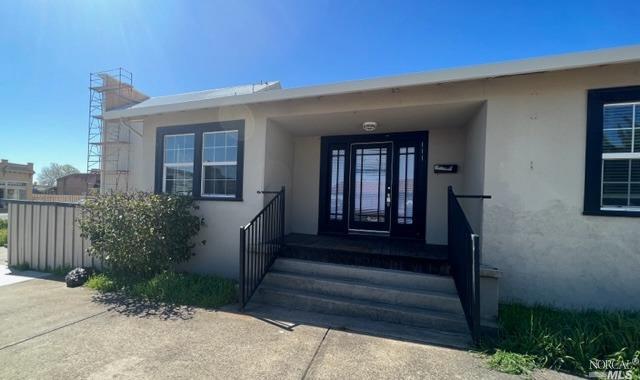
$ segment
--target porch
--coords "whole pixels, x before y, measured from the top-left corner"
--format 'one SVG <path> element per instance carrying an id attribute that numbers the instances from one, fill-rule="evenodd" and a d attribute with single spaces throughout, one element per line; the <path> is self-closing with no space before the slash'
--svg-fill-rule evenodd
<path id="1" fill-rule="evenodd" d="M 373 235 L 385 239 L 412 239 L 428 246 L 420 249 L 422 256 L 428 251 L 430 255 L 447 245 L 447 187 L 452 185 L 457 192 L 467 194 L 481 194 L 484 189 L 484 144 L 486 121 L 486 105 L 482 102 L 461 102 L 444 104 L 434 104 L 353 110 L 348 112 L 312 113 L 270 117 L 267 121 L 264 184 L 264 190 L 287 189 L 285 228 L 287 234 L 324 235 Z M 479 234 L 482 229 L 482 202 L 460 200 L 472 226 Z M 367 121 L 376 121 L 375 130 L 365 130 L 363 124 Z M 270 196 L 264 196 L 264 205 L 270 200 Z"/>
<path id="2" fill-rule="evenodd" d="M 463 102 L 451 104 L 433 104 L 271 117 L 267 119 L 264 188 L 264 210 L 252 222 L 241 229 L 240 279 L 242 300 L 274 306 L 404 324 L 435 331 L 473 336 L 477 342 L 480 331 L 479 265 L 481 248 L 478 236 L 482 223 L 482 201 L 455 197 L 452 187 L 462 194 L 482 194 L 484 187 L 484 138 L 486 122 L 486 105 L 482 102 Z"/>
<path id="3" fill-rule="evenodd" d="M 413 272 L 445 275 L 449 275 L 448 253 L 446 245 L 425 244 L 421 241 L 405 239 L 393 239 L 356 235 L 343 236 L 331 235 L 316 235 L 292 233 L 286 236 L 284 242 L 284 248 L 280 255 L 282 257 L 339 264 L 409 271 Z"/>

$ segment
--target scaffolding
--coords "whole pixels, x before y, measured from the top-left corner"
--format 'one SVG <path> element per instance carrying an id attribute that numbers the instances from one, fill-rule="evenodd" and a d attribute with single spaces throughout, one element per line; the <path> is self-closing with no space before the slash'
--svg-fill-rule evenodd
<path id="1" fill-rule="evenodd" d="M 140 94 L 134 90 L 132 83 L 132 73 L 122 68 L 112 70 L 90 73 L 90 93 L 88 139 L 87 173 L 100 172 L 100 192 L 129 191 L 129 159 L 131 139 L 131 131 L 119 121 L 107 121 L 102 117 L 105 111 L 126 107 L 141 101 Z"/>

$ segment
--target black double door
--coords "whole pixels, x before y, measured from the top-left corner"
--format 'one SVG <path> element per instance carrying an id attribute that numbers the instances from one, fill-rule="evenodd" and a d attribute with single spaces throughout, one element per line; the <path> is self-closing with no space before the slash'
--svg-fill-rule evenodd
<path id="1" fill-rule="evenodd" d="M 427 132 L 374 135 L 340 136 L 326 137 L 322 139 L 322 151 L 319 232 L 339 234 L 366 234 L 419 239 L 424 239 L 425 228 L 426 178 L 426 167 L 425 156 L 427 140 Z"/>

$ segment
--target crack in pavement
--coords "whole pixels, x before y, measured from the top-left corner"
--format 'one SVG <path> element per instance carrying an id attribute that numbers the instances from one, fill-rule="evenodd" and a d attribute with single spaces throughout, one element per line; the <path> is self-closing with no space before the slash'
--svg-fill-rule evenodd
<path id="1" fill-rule="evenodd" d="M 310 369 L 316 357 L 328 334 L 331 329 L 332 328 L 328 328 L 325 332 L 314 353 L 303 374 L 300 380 L 304 380 L 307 376 Z"/>
<path id="2" fill-rule="evenodd" d="M 48 334 L 59 330 L 69 326 L 74 325 L 92 318 L 99 316 L 108 312 L 110 310 L 104 310 L 100 312 L 83 318 L 75 321 L 70 322 L 65 324 L 42 332 L 15 342 L 7 344 L 7 345 L 0 347 L 0 351 L 1 351 L 7 348 L 13 347 L 31 340 Z"/>

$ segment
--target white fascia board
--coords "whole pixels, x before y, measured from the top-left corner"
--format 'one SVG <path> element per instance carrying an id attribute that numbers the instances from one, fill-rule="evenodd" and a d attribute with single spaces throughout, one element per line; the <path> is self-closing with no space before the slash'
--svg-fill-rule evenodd
<path id="1" fill-rule="evenodd" d="M 640 61 L 640 44 L 623 47 L 560 55 L 457 68 L 352 81 L 323 85 L 266 91 L 249 94 L 155 106 L 131 108 L 105 112 L 104 119 L 112 119 L 136 117 L 158 114 L 245 104 L 250 104 L 353 93 L 405 87 L 465 81 L 542 72 L 574 69 L 595 66 L 628 63 Z"/>

